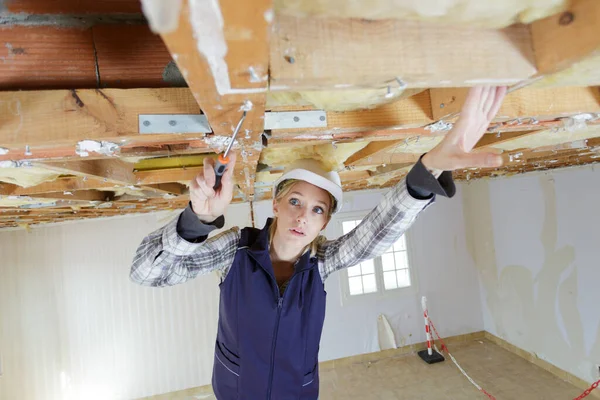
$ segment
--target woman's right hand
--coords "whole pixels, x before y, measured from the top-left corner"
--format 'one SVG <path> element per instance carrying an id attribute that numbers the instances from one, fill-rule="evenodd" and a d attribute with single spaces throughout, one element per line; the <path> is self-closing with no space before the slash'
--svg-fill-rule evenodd
<path id="1" fill-rule="evenodd" d="M 204 158 L 204 165 L 203 172 L 199 173 L 190 183 L 190 198 L 192 205 L 192 209 L 201 221 L 207 223 L 212 222 L 224 213 L 229 204 L 231 203 L 233 195 L 233 176 L 236 160 L 236 154 L 233 153 L 229 155 L 230 161 L 225 172 L 222 177 L 221 185 L 217 190 L 213 190 L 216 178 L 214 167 L 214 160 L 208 157 Z"/>

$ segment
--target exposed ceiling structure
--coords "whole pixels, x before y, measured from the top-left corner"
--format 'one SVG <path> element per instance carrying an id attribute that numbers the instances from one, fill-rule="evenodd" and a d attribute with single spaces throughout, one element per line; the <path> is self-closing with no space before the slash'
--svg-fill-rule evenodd
<path id="1" fill-rule="evenodd" d="M 503 168 L 454 171 L 456 180 L 467 180 L 591 163 L 600 158 L 600 3 L 595 0 L 565 1 L 558 0 L 498 2 L 494 7 L 478 0 L 450 0 L 445 2 L 377 0 L 363 7 L 346 0 L 169 1 L 107 0 L 6 0 L 0 19 L 0 228 L 184 208 L 189 199 L 187 183 L 201 170 L 204 157 L 214 157 L 226 147 L 244 104 L 253 103 L 234 147 L 239 155 L 235 173 L 237 187 L 234 202 L 257 201 L 271 197 L 271 187 L 286 165 L 297 158 L 314 157 L 340 172 L 345 191 L 390 187 L 400 181 L 420 155 L 434 147 L 452 127 L 469 86 L 480 84 L 508 85 L 512 88 L 493 124 L 474 150 L 493 150 L 504 156 Z"/>

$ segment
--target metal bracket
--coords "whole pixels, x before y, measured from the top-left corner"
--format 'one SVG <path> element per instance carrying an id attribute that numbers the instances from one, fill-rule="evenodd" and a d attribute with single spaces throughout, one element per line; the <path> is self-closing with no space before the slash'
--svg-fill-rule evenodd
<path id="1" fill-rule="evenodd" d="M 327 116 L 325 111 L 295 111 L 291 112 L 269 112 L 265 113 L 265 130 L 289 129 L 300 128 L 316 128 L 327 127 Z"/>
<path id="2" fill-rule="evenodd" d="M 173 115 L 163 114 L 141 114 L 139 117 L 139 134 L 166 134 L 205 133 L 211 133 L 212 131 L 205 115 L 201 114 L 177 114 Z"/>
<path id="3" fill-rule="evenodd" d="M 212 133 L 207 117 L 202 114 L 140 114 L 138 120 L 140 134 L 161 134 Z M 265 112 L 265 130 L 308 128 L 320 128 L 327 127 L 327 116 L 325 111 L 295 111 L 291 112 Z"/>

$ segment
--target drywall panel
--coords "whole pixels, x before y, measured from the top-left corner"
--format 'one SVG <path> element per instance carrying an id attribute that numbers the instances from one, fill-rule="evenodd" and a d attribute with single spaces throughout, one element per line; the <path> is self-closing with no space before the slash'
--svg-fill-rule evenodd
<path id="1" fill-rule="evenodd" d="M 587 381 L 597 381 L 600 361 L 600 314 L 597 306 L 600 302 L 598 256 L 597 228 L 600 218 L 595 209 L 600 200 L 600 174 L 591 165 L 525 176 L 479 181 L 466 186 L 464 199 L 469 246 L 478 269 L 481 288 L 484 325 L 486 330 Z"/>
<path id="2" fill-rule="evenodd" d="M 424 341 L 425 336 L 420 301 L 422 295 L 427 295 L 432 318 L 441 334 L 447 336 L 483 330 L 483 324 L 479 299 L 479 287 L 475 270 L 466 247 L 461 191 L 452 199 L 439 198 L 437 202 L 422 213 L 408 233 L 410 257 L 416 276 L 415 288 L 388 293 L 384 296 L 365 295 L 350 302 L 342 300 L 342 285 L 346 283 L 341 272 L 332 274 L 326 281 L 328 296 L 325 325 L 321 343 L 320 357 L 321 361 L 378 351 L 377 324 L 377 315 L 384 314 L 390 322 L 397 344 L 401 346 Z M 345 194 L 343 209 L 330 223 L 324 234 L 330 239 L 341 236 L 341 231 L 337 221 L 347 215 L 365 214 L 378 204 L 384 191 L 364 191 Z M 255 203 L 255 215 L 257 226 L 262 227 L 267 217 L 272 216 L 272 203 L 268 201 Z"/>
<path id="3" fill-rule="evenodd" d="M 33 229 L 29 234 L 26 230 L 0 232 L 0 352 L 3 374 L 0 380 L 0 399 L 38 400 L 55 399 L 130 399 L 180 390 L 209 384 L 212 372 L 214 340 L 216 334 L 218 313 L 218 277 L 214 274 L 203 276 L 184 284 L 166 288 L 141 287 L 129 281 L 129 270 L 136 248 L 145 235 L 165 224 L 178 213 L 162 213 L 140 216 L 87 221 Z M 232 205 L 226 216 L 227 226 L 250 223 L 248 205 Z"/>

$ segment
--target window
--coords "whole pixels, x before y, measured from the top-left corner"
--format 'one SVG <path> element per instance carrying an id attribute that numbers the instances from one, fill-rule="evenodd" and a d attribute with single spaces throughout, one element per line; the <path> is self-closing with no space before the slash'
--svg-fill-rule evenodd
<path id="1" fill-rule="evenodd" d="M 381 256 L 361 263 L 347 269 L 347 281 L 345 283 L 347 295 L 354 296 L 387 291 L 410 287 L 412 280 L 405 234 L 400 239 Z M 341 221 L 343 235 L 348 233 L 361 223 L 361 219 L 349 218 Z"/>

